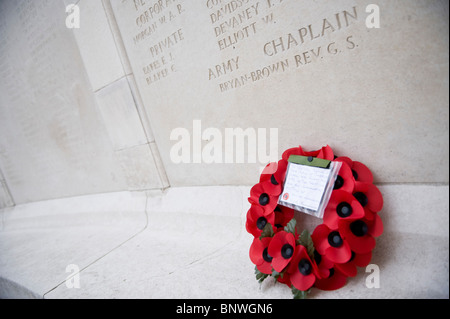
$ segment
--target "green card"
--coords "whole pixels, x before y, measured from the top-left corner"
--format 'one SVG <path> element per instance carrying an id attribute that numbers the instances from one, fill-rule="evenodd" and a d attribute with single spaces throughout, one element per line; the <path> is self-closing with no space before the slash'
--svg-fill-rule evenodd
<path id="1" fill-rule="evenodd" d="M 289 162 L 297 164 L 305 165 L 323 168 L 328 168 L 331 162 L 332 161 L 328 160 L 317 158 L 310 156 L 290 155 L 288 161 Z"/>

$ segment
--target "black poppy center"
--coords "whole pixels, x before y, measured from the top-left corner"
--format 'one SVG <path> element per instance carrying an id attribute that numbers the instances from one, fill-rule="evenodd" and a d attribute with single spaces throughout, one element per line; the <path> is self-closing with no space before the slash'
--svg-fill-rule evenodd
<path id="1" fill-rule="evenodd" d="M 274 185 L 278 185 L 279 184 L 276 180 L 273 174 L 271 176 L 271 183 Z"/>
<path id="2" fill-rule="evenodd" d="M 262 255 L 263 259 L 267 262 L 271 262 L 273 258 L 274 257 L 271 257 L 268 253 L 268 248 L 266 247 L 263 251 Z"/>
<path id="3" fill-rule="evenodd" d="M 353 261 L 356 255 L 354 251 L 351 251 L 351 257 L 349 261 L 347 262 L 349 262 Z"/>
<path id="4" fill-rule="evenodd" d="M 259 204 L 263 206 L 267 205 L 269 202 L 269 195 L 265 193 L 262 193 L 259 198 Z"/>
<path id="5" fill-rule="evenodd" d="M 334 189 L 340 189 L 344 184 L 344 179 L 340 176 L 338 175 L 335 182 L 334 187 Z"/>
<path id="6" fill-rule="evenodd" d="M 301 274 L 305 276 L 309 275 L 312 271 L 312 266 L 310 262 L 305 258 L 304 258 L 302 259 L 301 259 L 298 265 L 298 268 Z"/>
<path id="7" fill-rule="evenodd" d="M 334 268 L 332 268 L 328 271 L 330 271 L 328 278 L 330 278 L 334 275 L 335 271 Z"/>
<path id="8" fill-rule="evenodd" d="M 343 241 L 338 231 L 332 231 L 328 236 L 328 241 L 330 245 L 331 246 L 337 248 L 343 245 Z"/>
<path id="9" fill-rule="evenodd" d="M 294 251 L 293 247 L 289 244 L 285 244 L 281 249 L 281 254 L 283 258 L 287 259 L 291 258 L 294 252 Z"/>
<path id="10" fill-rule="evenodd" d="M 350 229 L 353 234 L 358 237 L 361 237 L 367 234 L 368 230 L 368 226 L 367 225 L 364 221 L 360 220 L 359 220 L 352 222 L 350 225 Z"/>
<path id="11" fill-rule="evenodd" d="M 365 194 L 361 192 L 358 192 L 354 194 L 353 195 L 363 207 L 367 205 L 368 201 L 368 199 L 366 195 Z"/>
<path id="12" fill-rule="evenodd" d="M 358 173 L 354 170 L 352 170 L 352 174 L 355 180 L 358 180 Z"/>
<path id="13" fill-rule="evenodd" d="M 339 216 L 343 218 L 348 217 L 352 214 L 352 209 L 351 205 L 346 202 L 342 202 L 337 206 L 336 210 L 338 215 Z"/>
<path id="14" fill-rule="evenodd" d="M 314 250 L 314 259 L 317 265 L 319 265 L 321 263 L 322 257 L 317 251 L 318 250 Z"/>
<path id="15" fill-rule="evenodd" d="M 263 230 L 265 226 L 267 223 L 267 219 L 264 217 L 259 217 L 257 220 L 256 225 L 258 229 Z"/>

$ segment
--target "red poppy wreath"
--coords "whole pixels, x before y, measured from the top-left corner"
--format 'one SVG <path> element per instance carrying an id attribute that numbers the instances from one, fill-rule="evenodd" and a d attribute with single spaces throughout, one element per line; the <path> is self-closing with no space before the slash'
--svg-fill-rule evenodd
<path id="1" fill-rule="evenodd" d="M 379 190 L 373 183 L 373 175 L 365 165 L 348 157 L 336 157 L 331 147 L 327 146 L 315 151 L 307 152 L 300 146 L 285 151 L 278 163 L 271 163 L 263 170 L 259 182 L 251 188 L 249 200 L 251 206 L 247 214 L 246 227 L 247 231 L 254 236 L 249 253 L 251 261 L 255 264 L 256 279 L 261 283 L 270 275 L 277 281 L 290 287 L 295 298 L 306 298 L 312 287 L 323 290 L 335 290 L 345 286 L 348 277 L 356 276 L 358 267 L 365 267 L 370 263 L 372 252 L 376 244 L 375 239 L 383 233 L 383 225 L 378 213 L 383 208 L 383 198 Z M 337 164 L 339 168 L 333 178 L 329 196 L 323 207 L 323 223 L 317 226 L 311 234 L 305 229 L 299 234 L 296 229 L 296 220 L 294 216 L 294 209 L 279 204 L 287 176 L 288 166 L 293 155 L 306 158 L 310 161 L 320 159 Z"/>

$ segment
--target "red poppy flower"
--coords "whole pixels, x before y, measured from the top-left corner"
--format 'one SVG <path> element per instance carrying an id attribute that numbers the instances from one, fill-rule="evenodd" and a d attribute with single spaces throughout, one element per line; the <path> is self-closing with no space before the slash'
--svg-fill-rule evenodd
<path id="1" fill-rule="evenodd" d="M 334 153 L 330 146 L 327 145 L 327 146 L 322 147 L 319 151 L 317 155 L 309 154 L 310 153 L 314 153 L 314 151 L 312 152 L 305 152 L 305 156 L 315 156 L 315 157 L 324 159 L 332 161 L 334 158 Z"/>
<path id="2" fill-rule="evenodd" d="M 287 224 L 287 223 L 291 221 L 294 216 L 294 210 L 290 208 L 280 205 L 279 205 L 275 208 L 274 212 L 275 216 L 275 222 L 274 226 L 279 230 L 283 230 L 283 229 Z"/>
<path id="3" fill-rule="evenodd" d="M 360 182 L 356 182 L 354 190 L 353 195 L 359 202 L 364 208 L 367 208 L 373 212 L 378 212 L 382 209 L 383 205 L 383 198 L 381 193 L 376 186 L 370 183 Z"/>
<path id="4" fill-rule="evenodd" d="M 362 254 L 370 252 L 374 248 L 376 243 L 374 237 L 382 234 L 383 228 L 381 218 L 377 215 L 373 220 L 369 220 L 365 218 L 360 219 L 356 220 L 341 220 L 339 223 L 339 231 L 344 239 L 348 242 L 350 246 L 352 251 L 356 253 Z"/>
<path id="5" fill-rule="evenodd" d="M 287 161 L 288 160 L 290 155 L 294 155 L 309 156 L 315 157 L 323 159 L 330 160 L 330 161 L 334 159 L 334 154 L 332 148 L 327 145 L 318 150 L 312 151 L 304 151 L 301 146 L 300 146 L 296 148 L 292 148 L 287 150 L 283 153 L 282 158 Z"/>
<path id="6" fill-rule="evenodd" d="M 369 220 L 373 220 L 377 214 L 378 213 L 373 212 L 367 208 L 364 208 L 365 216 L 363 217 Z"/>
<path id="7" fill-rule="evenodd" d="M 366 217 L 366 223 L 368 224 L 369 228 L 369 234 L 374 237 L 378 237 L 383 233 L 384 229 L 383 223 L 382 220 L 378 214 L 374 214 L 373 219 L 367 219 Z"/>
<path id="8" fill-rule="evenodd" d="M 314 260 L 319 270 L 319 278 L 328 278 L 330 271 L 330 269 L 334 266 L 334 262 L 331 261 L 324 256 L 320 254 L 319 254 L 317 250 L 314 250 Z"/>
<path id="9" fill-rule="evenodd" d="M 267 194 L 274 196 L 278 196 L 281 194 L 283 187 L 283 182 L 285 177 L 288 161 L 280 160 L 277 164 L 277 170 L 273 174 L 269 174 L 261 175 L 260 183 L 261 183 L 263 187 Z"/>
<path id="10" fill-rule="evenodd" d="M 252 205 L 247 213 L 246 230 L 255 237 L 261 236 L 262 231 L 268 222 L 274 226 L 275 219 L 275 215 L 273 212 L 266 215 L 261 207 L 257 205 Z"/>
<path id="11" fill-rule="evenodd" d="M 334 185 L 334 189 L 337 190 L 337 189 L 352 193 L 354 188 L 355 182 L 350 166 L 345 162 L 341 160 L 342 164 L 342 165 L 340 169 Z"/>
<path id="12" fill-rule="evenodd" d="M 269 177 L 276 172 L 278 167 L 278 163 L 276 162 L 269 162 L 264 168 L 261 174 L 260 178 L 260 182 L 271 178 Z"/>
<path id="13" fill-rule="evenodd" d="M 251 188 L 248 200 L 252 205 L 247 213 L 246 230 L 255 237 L 249 251 L 250 258 L 260 272 L 270 275 L 277 271 L 276 280 L 298 290 L 305 291 L 314 286 L 323 290 L 334 290 L 345 286 L 348 277 L 356 276 L 358 267 L 364 267 L 369 264 L 372 256 L 372 250 L 375 246 L 375 238 L 383 233 L 383 223 L 377 213 L 383 208 L 383 199 L 381 193 L 373 183 L 373 176 L 370 170 L 363 164 L 344 156 L 335 158 L 332 150 L 328 145 L 314 151 L 305 151 L 301 146 L 289 149 L 284 152 L 281 160 L 268 164 L 264 169 L 257 184 Z M 315 250 L 313 259 L 308 255 L 307 250 L 303 245 L 296 245 L 297 233 L 286 232 L 285 227 L 294 217 L 294 210 L 278 204 L 278 198 L 282 191 L 290 154 L 319 158 L 343 163 L 336 177 L 330 199 L 324 212 L 323 223 L 316 228 L 311 236 Z M 268 223 L 274 232 L 273 237 L 258 238 Z"/>
<path id="14" fill-rule="evenodd" d="M 316 264 L 310 258 L 305 247 L 299 244 L 295 249 L 295 253 L 293 258 L 287 271 L 290 275 L 290 279 L 293 286 L 299 290 L 304 291 L 308 290 L 314 283 L 317 275 L 319 271 Z"/>
<path id="15" fill-rule="evenodd" d="M 353 161 L 348 157 L 338 157 L 334 160 L 339 161 L 341 161 L 347 163 L 350 167 L 352 171 L 355 181 L 360 182 L 374 183 L 373 182 L 373 176 L 371 172 L 368 168 L 367 166 L 362 163 L 357 161 Z"/>
<path id="16" fill-rule="evenodd" d="M 314 246 L 318 253 L 324 256 L 331 261 L 335 263 L 344 263 L 348 261 L 351 257 L 351 252 L 349 244 L 341 235 L 339 231 L 331 229 L 325 224 L 322 224 L 316 227 L 311 237 L 314 243 Z"/>
<path id="17" fill-rule="evenodd" d="M 282 159 L 277 162 L 269 163 L 263 170 L 260 177 L 260 182 L 266 181 L 275 178 L 275 179 L 277 183 L 282 184 L 284 180 L 285 175 L 288 163 L 287 160 Z"/>
<path id="18" fill-rule="evenodd" d="M 269 245 L 268 251 L 269 255 L 273 257 L 272 262 L 272 266 L 275 271 L 280 272 L 284 269 L 292 258 L 294 254 L 295 246 L 296 246 L 295 241 L 294 235 L 285 231 L 280 231 L 275 234 L 271 241 Z"/>
<path id="19" fill-rule="evenodd" d="M 279 282 L 286 285 L 290 288 L 292 284 L 291 283 L 291 278 L 287 272 L 285 272 L 284 271 L 283 276 L 282 278 L 281 275 L 277 277 L 276 277 L 278 282 Z"/>
<path id="20" fill-rule="evenodd" d="M 360 267 L 364 267 L 368 265 L 369 264 L 372 257 L 372 252 L 370 251 L 367 253 L 362 254 L 358 254 L 352 251 L 352 255 L 350 260 L 346 263 L 340 264 L 335 264 L 335 266 L 334 267 L 340 271 L 345 275 L 349 277 L 353 277 L 357 275 L 357 266 Z"/>
<path id="21" fill-rule="evenodd" d="M 273 174 L 269 174 L 261 175 L 260 182 L 267 193 L 268 194 L 274 196 L 279 196 L 283 189 L 283 185 L 284 177 L 286 174 L 287 163 L 284 159 L 277 162 L 277 170 Z"/>
<path id="22" fill-rule="evenodd" d="M 319 289 L 324 290 L 330 291 L 331 290 L 336 290 L 342 288 L 346 283 L 347 278 L 340 270 L 335 268 L 330 268 L 330 272 L 328 277 L 323 279 L 317 279 L 314 286 Z"/>
<path id="23" fill-rule="evenodd" d="M 262 184 L 263 183 L 258 183 L 251 188 L 250 192 L 250 196 L 248 199 L 251 204 L 253 204 L 260 205 L 263 209 L 265 214 L 267 215 L 273 212 L 274 209 L 277 205 L 278 200 L 278 196 L 271 195 L 267 193 Z"/>
<path id="24" fill-rule="evenodd" d="M 347 192 L 343 190 L 334 190 L 331 195 L 329 202 L 324 212 L 323 218 L 324 222 L 329 228 L 333 229 L 337 229 L 339 220 L 344 219 L 358 219 L 364 217 L 364 210 L 358 200 L 352 194 Z"/>
<path id="25" fill-rule="evenodd" d="M 259 238 L 254 238 L 252 245 L 251 244 L 249 255 L 251 260 L 256 266 L 259 271 L 265 274 L 272 274 L 272 268 L 271 264 L 272 258 L 268 253 L 268 246 L 272 239 L 271 237 L 265 237 L 260 240 Z"/>
<path id="26" fill-rule="evenodd" d="M 273 196 L 277 197 L 281 194 L 283 187 L 282 183 L 278 183 L 275 179 L 271 179 L 266 181 L 261 182 L 262 186 L 265 191 L 269 196 Z"/>

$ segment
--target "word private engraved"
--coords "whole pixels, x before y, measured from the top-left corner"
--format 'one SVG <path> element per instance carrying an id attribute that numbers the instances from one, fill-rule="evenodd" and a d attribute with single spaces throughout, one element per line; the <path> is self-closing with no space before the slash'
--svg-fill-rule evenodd
<path id="1" fill-rule="evenodd" d="M 165 37 L 160 41 L 153 45 L 149 48 L 152 57 L 154 57 L 164 52 L 165 50 L 170 48 L 174 46 L 184 39 L 184 36 L 181 28 Z"/>
<path id="2" fill-rule="evenodd" d="M 185 40 L 184 28 L 174 24 L 174 20 L 186 12 L 182 0 L 131 0 L 129 4 L 136 13 L 133 18 L 135 29 L 139 31 L 133 35 L 132 39 L 136 49 L 146 53 L 147 59 L 141 67 L 145 82 L 149 85 L 166 78 L 176 71 L 175 61 L 176 51 Z"/>

